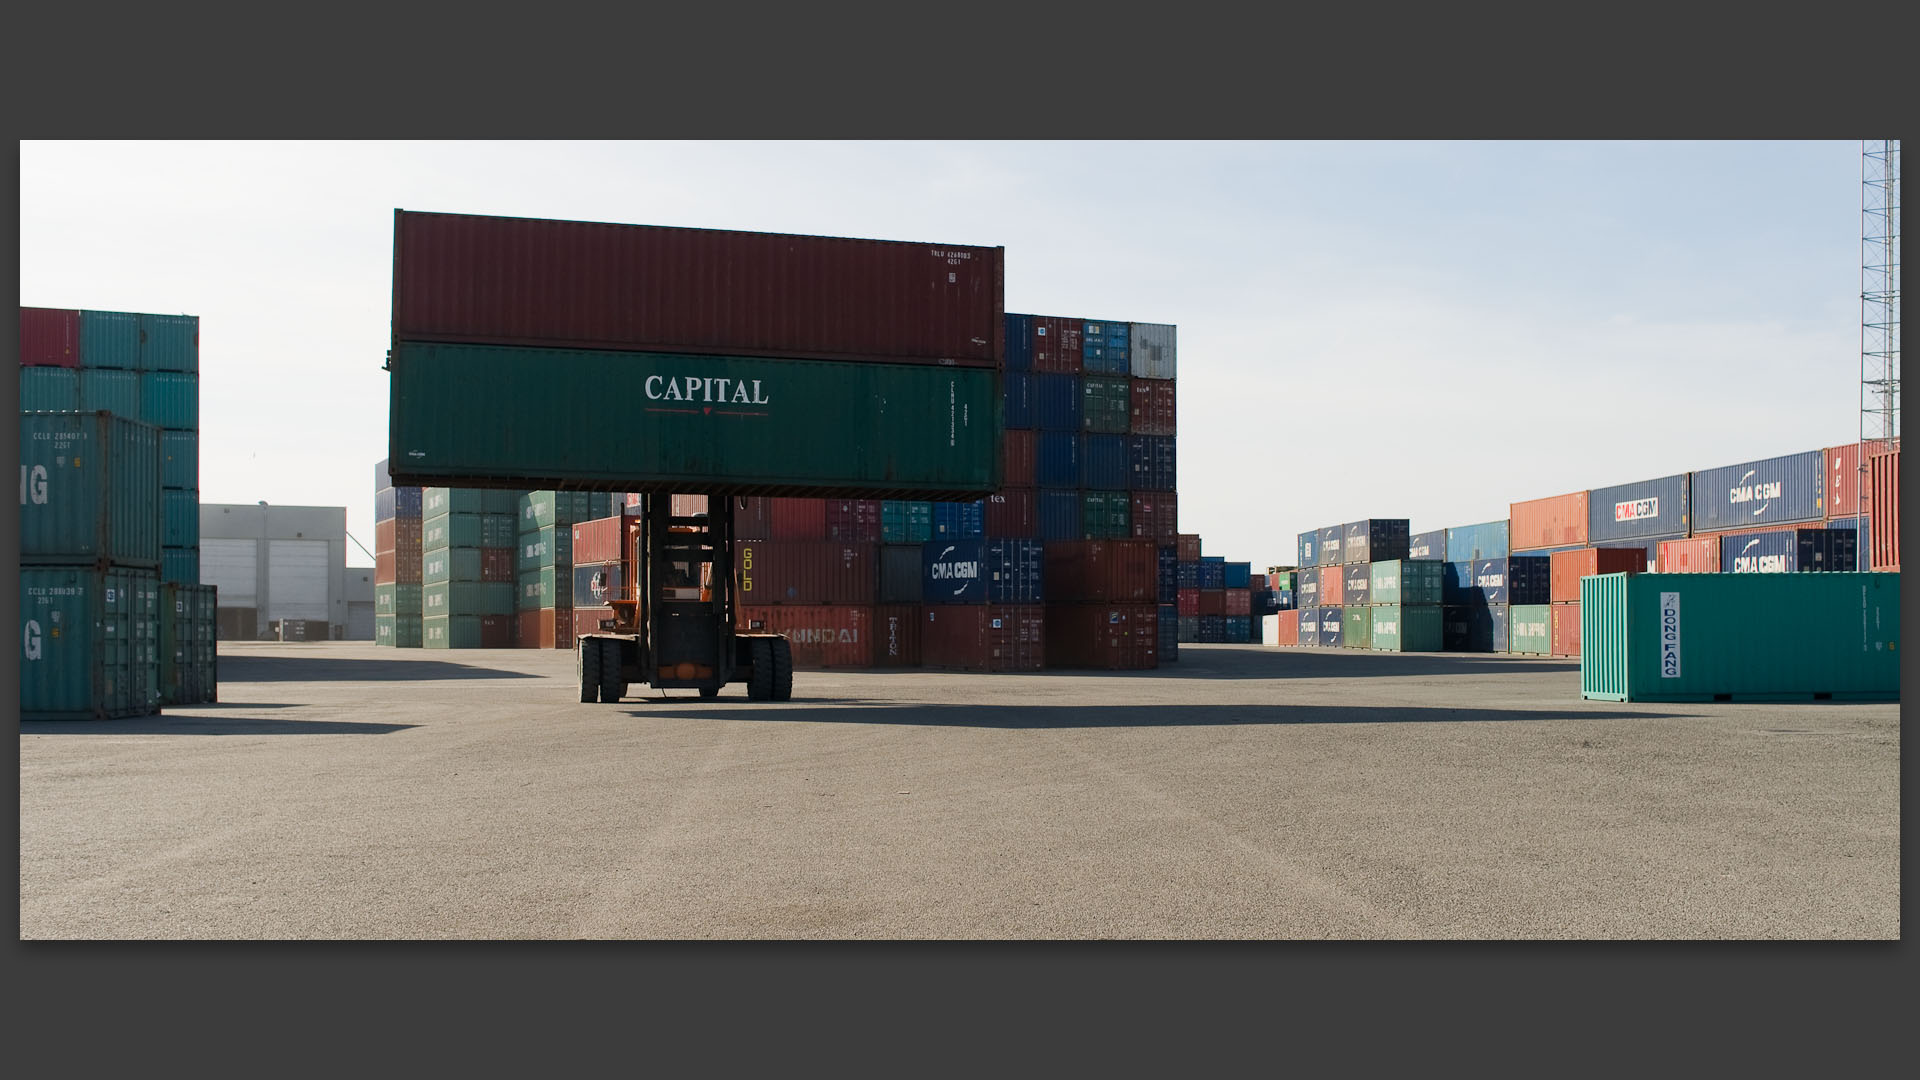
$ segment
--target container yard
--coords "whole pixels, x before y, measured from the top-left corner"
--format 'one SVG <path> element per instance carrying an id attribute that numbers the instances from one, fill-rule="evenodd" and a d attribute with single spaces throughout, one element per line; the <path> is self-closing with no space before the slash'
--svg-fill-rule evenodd
<path id="1" fill-rule="evenodd" d="M 245 506 L 202 505 L 202 404 L 235 396 L 201 357 L 201 316 L 21 307 L 22 939 L 1898 939 L 1900 677 L 1899 438 L 1843 416 L 1801 441 L 1707 413 L 1712 441 L 1633 457 L 1573 439 L 1486 459 L 1466 443 L 1380 468 L 1359 444 L 1402 420 L 1294 392 L 1292 354 L 1331 346 L 1222 332 L 1199 306 L 1156 302 L 1154 286 L 1054 288 L 1023 229 L 959 228 L 964 243 L 392 208 L 379 356 L 385 440 L 323 454 L 369 503 L 372 640 L 334 640 L 327 621 L 271 614 L 272 635 L 234 632 L 220 603 Z M 1284 415 L 1269 431 L 1218 427 L 1223 387 Z M 1323 422 L 1342 449 L 1300 458 L 1304 424 Z M 239 472 L 237 441 L 205 444 L 205 460 Z M 294 570 L 260 562 L 259 587 L 293 589 Z M 1555 422 L 1510 398 L 1501 422 Z"/>

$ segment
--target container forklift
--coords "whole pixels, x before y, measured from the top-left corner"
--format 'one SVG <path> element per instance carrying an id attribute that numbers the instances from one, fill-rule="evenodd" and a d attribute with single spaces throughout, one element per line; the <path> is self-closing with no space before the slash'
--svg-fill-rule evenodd
<path id="1" fill-rule="evenodd" d="M 620 586 L 608 593 L 613 617 L 601 620 L 601 629 L 575 638 L 576 663 L 582 703 L 615 703 L 626 695 L 631 683 L 645 683 L 657 689 L 696 689 L 702 699 L 714 699 L 728 683 L 745 683 L 749 701 L 785 701 L 791 698 L 793 668 L 789 640 L 777 633 L 736 630 L 736 599 L 732 569 L 734 499 L 711 495 L 706 515 L 673 516 L 669 494 L 642 494 L 638 514 L 623 513 Z"/>

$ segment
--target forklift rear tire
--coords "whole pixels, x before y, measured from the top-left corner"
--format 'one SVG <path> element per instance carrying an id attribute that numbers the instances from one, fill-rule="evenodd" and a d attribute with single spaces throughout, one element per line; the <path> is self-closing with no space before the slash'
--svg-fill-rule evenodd
<path id="1" fill-rule="evenodd" d="M 748 684 L 748 698 L 754 701 L 772 700 L 774 691 L 774 666 L 771 642 L 767 639 L 753 639 L 750 646 L 751 674 Z"/>
<path id="2" fill-rule="evenodd" d="M 783 637 L 772 640 L 773 684 L 772 688 L 773 700 L 786 701 L 791 699 L 793 668 L 789 641 Z"/>
<path id="3" fill-rule="evenodd" d="M 599 696 L 602 703 L 610 704 L 617 703 L 625 694 L 627 687 L 620 677 L 620 642 L 613 639 L 601 639 L 597 642 L 601 647 Z"/>
<path id="4" fill-rule="evenodd" d="M 601 677 L 601 669 L 599 639 L 588 638 L 579 642 L 577 648 L 577 664 L 580 682 L 580 702 L 585 703 L 594 703 L 598 699 Z"/>
<path id="5" fill-rule="evenodd" d="M 702 699 L 707 700 L 716 699 L 720 691 L 720 687 L 715 686 L 713 687 L 703 687 L 699 688 L 699 695 Z"/>

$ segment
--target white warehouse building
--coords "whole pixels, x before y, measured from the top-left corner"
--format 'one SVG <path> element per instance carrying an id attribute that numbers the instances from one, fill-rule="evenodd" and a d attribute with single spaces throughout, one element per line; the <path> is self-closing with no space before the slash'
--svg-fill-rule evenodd
<path id="1" fill-rule="evenodd" d="M 217 587 L 219 637 L 226 640 L 297 639 L 343 639 L 355 628 L 349 604 L 345 507 L 273 506 L 263 502 L 256 504 L 200 504 L 200 581 Z M 371 603 L 364 618 L 371 638 Z"/>

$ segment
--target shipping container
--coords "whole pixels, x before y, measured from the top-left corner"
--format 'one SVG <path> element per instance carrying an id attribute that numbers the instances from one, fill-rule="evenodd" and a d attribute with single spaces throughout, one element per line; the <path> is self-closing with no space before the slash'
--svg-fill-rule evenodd
<path id="1" fill-rule="evenodd" d="M 162 583 L 185 584 L 200 584 L 199 551 L 198 546 L 185 548 L 163 547 L 160 568 Z"/>
<path id="2" fill-rule="evenodd" d="M 1850 530 L 1856 534 L 1855 547 L 1858 571 L 1866 571 L 1870 569 L 1869 563 L 1871 548 L 1871 527 L 1869 519 L 1863 516 L 1832 519 L 1825 524 L 1829 528 Z"/>
<path id="3" fill-rule="evenodd" d="M 1081 488 L 1083 438 L 1076 434 L 1052 431 L 1038 432 L 1036 440 L 1036 480 L 1039 488 L 1076 489 Z"/>
<path id="4" fill-rule="evenodd" d="M 1506 559 L 1475 561 L 1472 580 L 1462 590 L 1460 601 L 1469 604 L 1477 602 L 1493 605 L 1526 604 L 1526 605 L 1551 603 L 1552 574 L 1550 557 L 1517 555 Z"/>
<path id="5" fill-rule="evenodd" d="M 1157 607 L 1156 617 L 1157 623 L 1157 661 L 1162 665 L 1178 661 L 1179 630 L 1177 613 L 1172 605 L 1162 604 Z"/>
<path id="6" fill-rule="evenodd" d="M 138 370 L 138 317 L 136 313 L 89 310 L 80 310 L 79 315 L 80 367 Z"/>
<path id="7" fill-rule="evenodd" d="M 936 539 L 922 546 L 921 602 L 928 605 L 941 604 L 983 604 L 987 602 L 987 578 L 985 540 L 946 540 Z"/>
<path id="8" fill-rule="evenodd" d="M 426 619 L 451 615 L 512 615 L 516 608 L 515 584 L 506 582 L 453 581 L 422 585 L 422 602 L 421 613 Z M 547 604 L 526 606 L 554 606 Z"/>
<path id="9" fill-rule="evenodd" d="M 72 310 L 20 307 L 20 361 L 23 366 L 49 366 L 65 368 L 80 367 L 80 311 Z"/>
<path id="10" fill-rule="evenodd" d="M 536 569 L 570 565 L 573 561 L 572 550 L 572 525 L 562 525 L 542 528 L 520 534 L 516 551 L 516 571 L 522 573 Z M 432 550 L 430 542 L 424 545 L 427 550 Z M 426 527 L 430 531 L 433 527 L 430 521 Z"/>
<path id="11" fill-rule="evenodd" d="M 878 548 L 879 577 L 876 594 L 877 603 L 883 605 L 920 605 L 923 591 L 923 544 L 885 544 Z"/>
<path id="12" fill-rule="evenodd" d="M 157 371 L 191 373 L 198 371 L 199 321 L 198 316 L 139 313 L 137 317 L 138 341 L 138 367 L 143 371 Z"/>
<path id="13" fill-rule="evenodd" d="M 1718 573 L 1720 566 L 1720 536 L 1715 535 L 1702 537 L 1665 541 L 1658 544 L 1657 571 L 1661 573 Z"/>
<path id="14" fill-rule="evenodd" d="M 163 547 L 197 548 L 199 544 L 199 504 L 197 491 L 163 488 L 161 501 L 162 523 L 161 539 Z"/>
<path id="15" fill-rule="evenodd" d="M 1899 576 L 1895 574 L 1608 575 L 1585 578 L 1582 583 L 1581 681 L 1584 698 L 1621 701 L 1899 700 Z"/>
<path id="16" fill-rule="evenodd" d="M 1176 603 L 1179 586 L 1179 564 L 1177 558 L 1177 547 L 1170 544 L 1156 545 L 1156 602 L 1162 605 L 1171 605 Z"/>
<path id="17" fill-rule="evenodd" d="M 1723 532 L 1752 526 L 1822 520 L 1826 516 L 1825 487 L 1827 468 L 1825 451 L 1817 450 L 1692 473 L 1693 533 Z"/>
<path id="18" fill-rule="evenodd" d="M 1336 563 L 1319 567 L 1319 580 L 1318 599 L 1322 607 L 1338 607 L 1344 605 L 1344 590 L 1345 568 L 1343 564 Z"/>
<path id="19" fill-rule="evenodd" d="M 1366 606 L 1371 603 L 1371 589 L 1372 563 L 1356 562 L 1343 565 L 1340 603 L 1349 608 Z"/>
<path id="20" fill-rule="evenodd" d="M 1176 589 L 1176 614 L 1181 617 L 1197 617 L 1200 613 L 1200 598 L 1203 592 L 1197 587 L 1184 587 Z"/>
<path id="21" fill-rule="evenodd" d="M 1552 651 L 1551 604 L 1514 604 L 1509 607 L 1508 651 L 1514 654 L 1547 655 Z"/>
<path id="22" fill-rule="evenodd" d="M 1172 381 L 1177 377 L 1176 326 L 1165 324 L 1134 323 L 1129 327 L 1130 372 L 1136 379 Z"/>
<path id="23" fill-rule="evenodd" d="M 198 433 L 194 431 L 163 431 L 159 435 L 162 463 L 162 483 L 164 487 L 197 489 L 199 480 L 198 459 Z"/>
<path id="24" fill-rule="evenodd" d="M 1246 589 L 1228 588 L 1220 591 L 1223 598 L 1222 614 L 1230 616 L 1246 616 L 1252 614 L 1251 591 Z"/>
<path id="25" fill-rule="evenodd" d="M 626 516 L 611 516 L 574 524 L 570 529 L 571 535 L 570 558 L 576 564 L 618 563 L 625 555 Z"/>
<path id="26" fill-rule="evenodd" d="M 423 520 L 420 533 L 423 550 L 431 551 L 452 548 L 474 548 L 487 547 L 511 549 L 521 545 L 522 537 L 516 530 L 514 517 L 503 514 L 454 513 Z M 529 539 L 541 534 L 529 533 L 524 536 Z M 563 532 L 570 528 L 562 526 Z"/>
<path id="27" fill-rule="evenodd" d="M 1850 529 L 1794 529 L 1793 530 L 1721 535 L 1721 573 L 1855 572 L 1859 569 L 1857 557 L 1857 535 Z"/>
<path id="28" fill-rule="evenodd" d="M 573 579 L 571 596 L 576 606 L 609 607 L 616 600 L 632 600 L 636 598 L 625 588 L 624 564 L 617 562 L 598 562 L 600 563 L 575 564 L 572 571 Z"/>
<path id="29" fill-rule="evenodd" d="M 572 570 L 569 564 L 563 563 L 557 566 L 550 565 L 539 569 L 524 570 L 519 573 L 514 608 L 518 611 L 572 607 Z M 436 586 L 430 580 L 424 589 L 429 592 Z M 492 614 L 495 612 L 472 612 L 476 614 Z M 425 614 L 432 615 L 430 606 Z"/>
<path id="30" fill-rule="evenodd" d="M 1003 490 L 1030 488 L 1037 486 L 1037 434 L 1032 431 L 1007 430 L 1002 435 L 1003 469 Z"/>
<path id="31" fill-rule="evenodd" d="M 1443 562 L 1447 560 L 1447 530 L 1441 529 L 1410 535 L 1406 558 L 1413 560 Z"/>
<path id="32" fill-rule="evenodd" d="M 1131 519 L 1131 496 L 1124 490 L 1089 490 L 1081 492 L 1082 512 L 1082 538 L 1103 540 L 1110 539 L 1126 540 L 1132 538 Z"/>
<path id="33" fill-rule="evenodd" d="M 386 584 L 375 584 L 374 595 L 375 615 L 421 615 L 423 608 L 423 586 L 419 584 Z"/>
<path id="34" fill-rule="evenodd" d="M 1587 491 L 1578 492 L 1510 504 L 1509 551 L 1516 553 L 1530 549 L 1572 546 L 1587 544 L 1589 519 Z"/>
<path id="35" fill-rule="evenodd" d="M 1354 564 L 1395 560 L 1407 558 L 1410 536 L 1408 519 L 1366 519 L 1347 524 L 1343 530 L 1342 558 L 1345 563 Z"/>
<path id="36" fill-rule="evenodd" d="M 1301 644 L 1299 637 L 1299 612 L 1286 611 L 1264 616 L 1262 620 L 1263 628 L 1263 643 L 1278 646 L 1296 646 Z"/>
<path id="37" fill-rule="evenodd" d="M 375 615 L 375 645 L 383 647 L 420 648 L 423 644 L 423 621 L 418 613 L 401 616 Z"/>
<path id="38" fill-rule="evenodd" d="M 1002 321 L 1003 355 L 1003 366 L 1008 373 L 1032 371 L 1035 316 L 1022 314 L 1004 313 Z"/>
<path id="39" fill-rule="evenodd" d="M 1377 651 L 1402 652 L 1438 652 L 1443 650 L 1442 608 L 1436 604 L 1398 605 L 1374 605 L 1366 610 L 1370 620 L 1368 648 Z"/>
<path id="40" fill-rule="evenodd" d="M 1088 489 L 1127 491 L 1131 485 L 1132 476 L 1129 437 L 1124 435 L 1104 434 L 1082 435 L 1082 446 L 1080 451 L 1081 471 L 1078 487 Z"/>
<path id="41" fill-rule="evenodd" d="M 1046 596 L 1044 586 L 1044 548 L 1041 541 L 1030 539 L 1002 539 L 984 541 L 986 588 L 986 600 L 989 604 L 1006 605 L 1035 605 L 1044 603 Z"/>
<path id="42" fill-rule="evenodd" d="M 1102 376 L 1088 375 L 1080 380 L 1082 397 L 1081 414 L 1081 428 L 1084 433 L 1108 433 L 1124 435 L 1129 431 L 1131 424 L 1131 381 L 1123 376 Z"/>
<path id="43" fill-rule="evenodd" d="M 1580 634 L 1581 628 L 1580 605 L 1576 603 L 1558 603 L 1551 605 L 1552 640 L 1550 654 L 1554 656 L 1575 657 L 1580 656 Z"/>
<path id="44" fill-rule="evenodd" d="M 874 667 L 922 667 L 921 640 L 922 609 L 918 604 L 876 606 L 872 633 L 874 640 Z"/>
<path id="45" fill-rule="evenodd" d="M 1898 571 L 1900 566 L 1899 547 L 1899 450 L 1873 455 L 1869 459 L 1869 485 L 1866 493 L 1869 501 L 1870 523 L 1870 566 L 1873 571 Z"/>
<path id="46" fill-rule="evenodd" d="M 1368 596 L 1371 603 L 1379 605 L 1402 605 L 1412 607 L 1438 606 L 1445 601 L 1443 580 L 1445 564 L 1436 560 L 1384 560 L 1369 564 Z M 1435 626 L 1439 625 L 1436 615 Z"/>
<path id="47" fill-rule="evenodd" d="M 1549 598 L 1552 603 L 1577 603 L 1580 593 L 1580 578 L 1594 574 L 1647 572 L 1645 551 L 1638 547 L 1610 546 L 1559 552 L 1550 557 L 1550 589 Z"/>
<path id="48" fill-rule="evenodd" d="M 455 614 L 441 617 L 425 617 L 421 620 L 423 648 L 432 649 L 494 649 L 511 647 L 513 639 L 514 616 L 493 614 Z M 564 614 L 570 632 L 571 611 Z"/>
<path id="49" fill-rule="evenodd" d="M 1047 542 L 1044 546 L 1044 580 L 1049 603 L 1157 604 L 1157 545 L 1146 541 L 1122 540 L 1084 540 L 1078 541 Z"/>
<path id="50" fill-rule="evenodd" d="M 1084 523 L 1082 499 L 1078 489 L 1043 489 L 1036 493 L 1036 527 L 1038 538 L 1049 542 L 1083 540 Z"/>
<path id="51" fill-rule="evenodd" d="M 1225 561 L 1223 556 L 1203 556 L 1199 562 L 1199 587 L 1205 589 L 1225 589 Z"/>
<path id="52" fill-rule="evenodd" d="M 1445 651 L 1492 653 L 1508 652 L 1509 610 L 1507 605 L 1480 604 L 1443 606 L 1443 647 Z"/>
<path id="53" fill-rule="evenodd" d="M 1242 644 L 1255 643 L 1253 635 L 1254 627 L 1253 617 L 1245 615 L 1237 616 L 1230 615 L 1223 618 L 1223 632 L 1222 641 L 1229 644 Z"/>
<path id="54" fill-rule="evenodd" d="M 128 418 L 164 426 L 159 419 L 148 417 L 142 413 L 141 377 L 138 372 L 115 369 L 83 368 L 78 373 L 78 411 L 88 412 L 105 411 Z"/>
<path id="55" fill-rule="evenodd" d="M 1129 488 L 1139 491 L 1175 492 L 1177 484 L 1177 457 L 1176 438 L 1169 436 L 1136 435 L 1128 437 Z"/>
<path id="56" fill-rule="evenodd" d="M 750 604 L 830 604 L 873 606 L 878 582 L 878 545 L 819 541 L 770 541 L 766 542 L 738 542 L 735 546 L 734 568 L 739 602 Z"/>
<path id="57" fill-rule="evenodd" d="M 397 518 L 376 522 L 375 531 L 376 540 L 375 549 L 376 554 L 401 550 L 410 550 L 417 556 L 423 549 L 422 542 L 424 523 L 421 518 Z"/>
<path id="58" fill-rule="evenodd" d="M 1099 375 L 1114 374 L 1127 375 L 1130 371 L 1130 351 L 1129 346 L 1130 324 L 1102 321 L 1082 321 L 1082 369 L 1085 373 Z"/>
<path id="59" fill-rule="evenodd" d="M 931 501 L 907 500 L 882 500 L 882 540 L 886 543 L 922 543 L 932 538 L 932 505 Z"/>
<path id="60" fill-rule="evenodd" d="M 1591 490 L 1587 495 L 1588 524 L 1586 537 L 1580 542 L 1598 546 L 1624 540 L 1657 540 L 1686 537 L 1692 529 L 1690 510 L 1690 476 L 1682 474 Z"/>
<path id="61" fill-rule="evenodd" d="M 1172 436 L 1177 435 L 1177 417 L 1176 382 L 1134 377 L 1130 383 L 1130 410 L 1129 433 L 1137 435 Z"/>
<path id="62" fill-rule="evenodd" d="M 1321 609 L 1317 607 L 1306 607 L 1297 611 L 1297 622 L 1296 637 L 1299 645 L 1317 647 L 1319 643 L 1319 630 L 1321 622 Z"/>
<path id="63" fill-rule="evenodd" d="M 769 512 L 771 527 L 771 540 L 798 540 L 815 541 L 828 539 L 826 531 L 826 500 L 818 498 L 786 497 L 769 499 Z"/>
<path id="64" fill-rule="evenodd" d="M 1213 588 L 1203 588 L 1198 591 L 1198 614 L 1205 616 L 1224 616 L 1226 612 L 1225 598 L 1226 590 Z"/>
<path id="65" fill-rule="evenodd" d="M 1129 526 L 1131 538 L 1152 540 L 1157 543 L 1172 546 L 1177 535 L 1177 508 L 1176 495 L 1169 493 L 1135 491 L 1130 497 Z"/>
<path id="66" fill-rule="evenodd" d="M 1199 562 L 1202 553 L 1201 538 L 1198 534 L 1188 534 L 1182 533 L 1176 535 L 1176 544 L 1178 551 L 1178 557 L 1181 562 Z"/>
<path id="67" fill-rule="evenodd" d="M 808 358 L 913 365 L 1000 367 L 1003 356 L 1003 249 L 808 235 L 396 211 L 393 275 L 393 334 L 396 341 L 437 341 Z"/>
<path id="68" fill-rule="evenodd" d="M 162 584 L 160 588 L 159 660 L 160 704 L 164 707 L 217 702 L 217 595 L 213 585 Z"/>
<path id="69" fill-rule="evenodd" d="M 1081 378 L 1077 375 L 1051 374 L 1036 374 L 1034 378 L 1034 427 L 1042 431 L 1082 433 L 1082 395 Z"/>
<path id="70" fill-rule="evenodd" d="M 1159 667 L 1158 605 L 1117 603 L 1048 604 L 1044 609 L 1045 663 L 1049 668 L 1086 668 L 1104 670 L 1150 670 Z"/>
<path id="71" fill-rule="evenodd" d="M 572 610 L 572 635 L 576 638 L 584 635 L 598 633 L 611 627 L 602 624 L 610 624 L 614 618 L 613 608 L 607 607 L 577 607 Z M 521 647 L 527 647 L 518 643 L 518 631 L 521 618 L 516 615 L 515 644 Z"/>
<path id="72" fill-rule="evenodd" d="M 1318 609 L 1319 623 L 1316 645 L 1325 648 L 1341 648 L 1345 646 L 1344 629 L 1344 608 L 1337 606 L 1323 606 Z"/>
<path id="73" fill-rule="evenodd" d="M 1317 567 L 1318 563 L 1318 530 L 1311 530 L 1297 534 L 1297 550 L 1296 555 L 1299 567 L 1303 569 Z"/>
<path id="74" fill-rule="evenodd" d="M 138 380 L 140 400 L 139 408 L 140 418 L 159 427 L 178 430 L 198 429 L 199 423 L 198 394 L 198 374 L 160 371 L 139 373 Z M 83 375 L 82 385 L 84 394 L 86 383 Z"/>
<path id="75" fill-rule="evenodd" d="M 936 669 L 989 672 L 1034 671 L 1043 667 L 1045 643 L 1045 608 L 1029 605 L 945 605 L 923 609 L 919 645 L 923 666 Z"/>
<path id="76" fill-rule="evenodd" d="M 1036 491 L 1029 489 L 1015 489 L 1001 492 L 988 497 L 985 503 L 984 522 L 984 535 L 989 538 L 1035 538 L 1039 535 L 1036 496 Z"/>
<path id="77" fill-rule="evenodd" d="M 932 540 L 977 540 L 984 537 L 984 522 L 985 504 L 983 500 L 964 502 L 934 502 L 933 507 L 933 531 Z"/>
<path id="78" fill-rule="evenodd" d="M 1447 529 L 1447 546 L 1446 561 L 1454 563 L 1506 558 L 1511 553 L 1509 520 L 1500 520 Z"/>
<path id="79" fill-rule="evenodd" d="M 552 525 L 556 506 L 569 507 L 576 505 L 584 493 L 566 492 L 556 499 L 553 492 L 522 493 L 476 489 L 426 486 L 422 488 L 421 518 L 428 521 L 454 513 L 514 513 L 520 529 L 527 530 L 544 525 Z M 581 513 L 568 518 L 563 525 L 595 515 Z"/>
<path id="80" fill-rule="evenodd" d="M 572 650 L 573 646 L 573 630 L 576 621 L 571 608 L 546 608 L 519 611 L 514 618 L 511 645 L 521 648 L 556 649 Z"/>
<path id="81" fill-rule="evenodd" d="M 381 583 L 421 584 L 423 580 L 423 570 L 424 554 L 417 544 L 409 548 L 403 545 L 395 551 L 375 552 L 375 581 Z"/>
<path id="82" fill-rule="evenodd" d="M 21 412 L 69 412 L 80 411 L 79 370 L 51 367 L 28 367 L 22 366 L 19 380 L 20 406 Z"/>
<path id="83" fill-rule="evenodd" d="M 1371 608 L 1364 606 L 1347 605 L 1342 608 L 1341 648 L 1366 650 L 1371 648 Z"/>
<path id="84" fill-rule="evenodd" d="M 1343 565 L 1345 560 L 1345 525 L 1322 527 L 1319 531 L 1319 550 L 1316 565 L 1323 567 Z"/>
<path id="85" fill-rule="evenodd" d="M 104 413 L 33 413 L 20 417 L 21 503 L 20 519 L 21 565 L 99 561 L 157 569 L 161 557 L 163 521 L 159 430 L 150 425 Z"/>
<path id="86" fill-rule="evenodd" d="M 1856 442 L 1828 448 L 1824 453 L 1827 465 L 1826 488 L 1827 515 L 1831 519 L 1852 518 L 1867 511 L 1861 496 L 1867 482 L 1867 471 L 1863 463 L 1862 452 L 1863 446 L 1869 460 L 1873 454 L 1884 452 L 1889 448 L 1884 440 L 1869 440 L 1864 443 Z"/>
<path id="87" fill-rule="evenodd" d="M 403 343 L 393 351 L 390 386 L 390 459 L 406 463 L 402 482 L 431 484 L 446 476 L 502 487 L 706 490 L 708 494 L 874 497 L 983 495 L 999 487 L 999 387 L 992 371 L 904 364 L 858 364 L 665 354 L 629 354 L 610 364 L 605 353 Z"/>
<path id="88" fill-rule="evenodd" d="M 869 668 L 874 667 L 873 607 L 861 605 L 771 605 L 767 606 L 742 606 L 737 613 L 739 629 L 764 630 L 784 635 L 789 642 L 793 667 L 802 669 Z"/>
<path id="89" fill-rule="evenodd" d="M 24 566 L 20 568 L 20 606 L 23 652 L 20 666 L 19 711 L 23 720 L 85 720 L 143 716 L 158 711 L 160 701 L 159 582 L 156 570 L 114 566 Z"/>
<path id="90" fill-rule="evenodd" d="M 733 497 L 735 540 L 771 540 L 771 500 L 763 497 Z M 883 501 L 882 513 L 883 531 L 886 519 L 885 505 Z"/>

